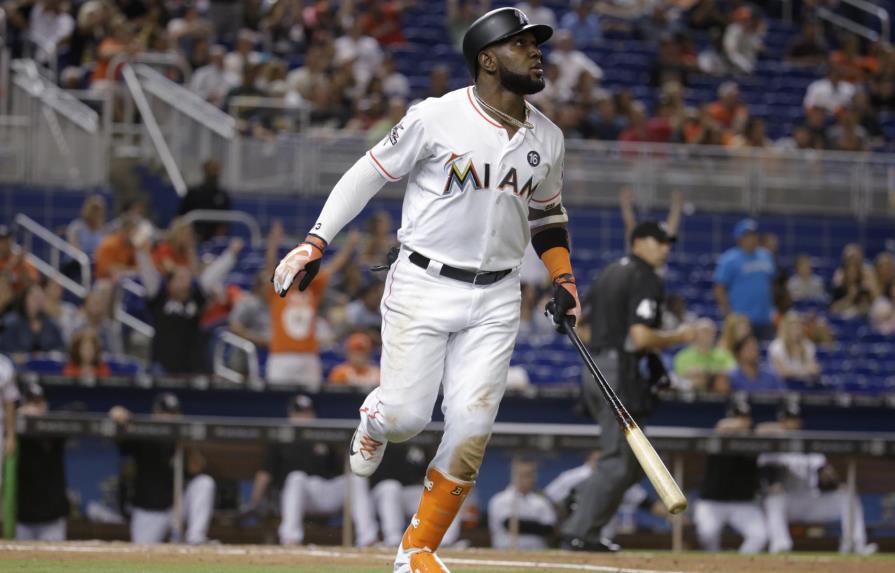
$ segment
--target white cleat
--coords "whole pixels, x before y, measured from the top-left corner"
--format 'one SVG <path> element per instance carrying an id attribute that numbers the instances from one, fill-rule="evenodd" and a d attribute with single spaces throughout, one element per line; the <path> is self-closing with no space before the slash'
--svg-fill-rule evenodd
<path id="1" fill-rule="evenodd" d="M 425 550 L 416 550 L 412 553 L 409 553 L 403 549 L 403 544 L 400 543 L 394 565 L 393 573 L 450 573 L 449 569 L 445 565 L 436 554 Z"/>
<path id="2" fill-rule="evenodd" d="M 351 471 L 356 475 L 362 477 L 369 477 L 374 473 L 382 461 L 387 443 L 388 442 L 376 440 L 358 430 L 356 430 L 349 444 L 349 460 Z"/>

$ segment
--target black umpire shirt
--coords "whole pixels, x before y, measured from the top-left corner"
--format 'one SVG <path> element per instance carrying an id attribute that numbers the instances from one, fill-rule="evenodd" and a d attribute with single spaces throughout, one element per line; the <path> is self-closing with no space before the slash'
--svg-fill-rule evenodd
<path id="1" fill-rule="evenodd" d="M 131 457 L 135 465 L 132 505 L 137 508 L 153 511 L 164 511 L 170 509 L 173 505 L 173 459 L 175 452 L 175 444 L 170 442 L 128 441 L 120 442 L 119 449 L 122 455 Z"/>
<path id="2" fill-rule="evenodd" d="M 604 268 L 589 289 L 584 302 L 584 315 L 591 332 L 591 347 L 595 353 L 611 350 L 618 352 L 618 380 L 608 380 L 632 414 L 647 413 L 651 407 L 650 381 L 641 374 L 639 363 L 645 354 L 632 352 L 628 329 L 635 324 L 642 324 L 650 328 L 657 329 L 661 327 L 664 298 L 664 286 L 661 278 L 647 262 L 638 256 L 630 254 Z"/>
<path id="3" fill-rule="evenodd" d="M 268 447 L 267 453 L 262 469 L 271 475 L 275 483 L 281 486 L 290 472 L 301 471 L 310 476 L 316 476 L 326 479 L 330 479 L 343 473 L 344 469 L 341 457 L 330 445 L 321 442 L 315 443 L 300 442 L 292 444 L 273 444 Z"/>
<path id="4" fill-rule="evenodd" d="M 391 443 L 386 450 L 383 460 L 376 472 L 369 479 L 371 488 L 381 482 L 388 480 L 396 480 L 403 486 L 422 485 L 428 468 L 428 457 L 426 451 L 418 446 L 401 443 Z"/>
<path id="5" fill-rule="evenodd" d="M 66 480 L 64 458 L 65 438 L 38 438 L 20 437 L 18 444 L 18 492 L 17 503 L 18 521 L 25 524 L 39 524 L 54 521 L 69 514 L 69 505 L 66 492 Z"/>

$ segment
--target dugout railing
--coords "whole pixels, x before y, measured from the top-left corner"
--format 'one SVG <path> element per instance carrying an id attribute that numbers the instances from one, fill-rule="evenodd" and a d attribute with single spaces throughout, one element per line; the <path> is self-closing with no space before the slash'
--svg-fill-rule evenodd
<path id="1" fill-rule="evenodd" d="M 336 419 L 321 419 L 292 424 L 280 419 L 243 419 L 208 417 L 189 417 L 176 421 L 155 421 L 146 416 L 134 416 L 127 424 L 117 424 L 107 416 L 98 414 L 58 414 L 18 417 L 17 432 L 22 435 L 39 436 L 90 437 L 108 439 L 132 439 L 173 441 L 177 443 L 174 467 L 174 484 L 182 484 L 184 446 L 189 443 L 222 442 L 231 444 L 270 443 L 288 444 L 303 441 L 323 442 L 340 446 L 347 443 L 356 427 L 356 420 Z M 711 430 L 676 427 L 649 427 L 646 433 L 656 449 L 665 456 L 677 481 L 682 482 L 686 471 L 684 453 L 706 454 L 725 453 L 756 454 L 774 452 L 813 452 L 846 459 L 847 464 L 846 485 L 850 502 L 845 535 L 853 525 L 857 496 L 857 459 L 863 457 L 886 459 L 895 456 L 895 433 L 839 432 L 800 431 L 777 435 L 720 435 Z M 562 450 L 590 451 L 597 447 L 600 428 L 595 425 L 496 423 L 489 447 L 536 454 Z M 442 423 L 433 423 L 413 441 L 424 446 L 437 446 L 443 427 Z M 676 552 L 683 549 L 683 518 L 675 515 L 672 519 L 671 546 Z M 174 516 L 180 516 L 181 488 L 175 487 Z M 351 534 L 343 529 L 343 544 L 350 544 Z M 180 531 L 179 517 L 175 517 L 174 530 Z M 350 520 L 345 519 L 342 527 L 350 528 Z M 16 489 L 7 485 L 8 491 Z"/>

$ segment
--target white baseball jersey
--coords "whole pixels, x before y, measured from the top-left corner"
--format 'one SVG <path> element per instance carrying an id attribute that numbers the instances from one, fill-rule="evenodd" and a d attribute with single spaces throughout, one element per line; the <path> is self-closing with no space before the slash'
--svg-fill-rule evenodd
<path id="1" fill-rule="evenodd" d="M 817 453 L 768 453 L 758 456 L 758 466 L 779 466 L 787 470 L 783 482 L 784 489 L 789 492 L 797 491 L 819 493 L 819 471 L 828 463 L 825 455 Z"/>
<path id="2" fill-rule="evenodd" d="M 0 353 L 0 437 L 3 436 L 4 402 L 14 402 L 18 400 L 20 396 L 15 380 L 15 368 L 13 362 L 6 356 Z"/>
<path id="3" fill-rule="evenodd" d="M 550 526 L 556 524 L 556 516 L 552 503 L 542 494 L 535 492 L 522 495 L 511 485 L 491 498 L 488 505 L 488 518 L 492 547 L 502 549 L 513 548 L 511 535 L 506 523 L 515 510 L 520 520 L 531 521 Z M 515 548 L 522 549 L 543 549 L 547 547 L 546 537 L 542 535 L 519 533 Z"/>
<path id="4" fill-rule="evenodd" d="M 561 206 L 561 196 L 564 143 L 561 130 L 536 109 L 528 105 L 531 129 L 522 128 L 510 140 L 506 130 L 483 111 L 476 101 L 471 86 L 451 92 L 440 98 L 430 98 L 414 106 L 380 143 L 367 152 L 367 157 L 379 173 L 391 182 L 408 176 L 398 239 L 408 248 L 443 264 L 470 270 L 492 271 L 518 267 L 530 238 L 530 230 L 567 221 Z M 550 213 L 529 224 L 529 207 Z"/>

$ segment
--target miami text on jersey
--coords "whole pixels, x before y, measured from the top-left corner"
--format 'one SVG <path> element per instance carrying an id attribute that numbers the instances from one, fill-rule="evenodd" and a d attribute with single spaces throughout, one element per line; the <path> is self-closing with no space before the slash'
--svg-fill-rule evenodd
<path id="1" fill-rule="evenodd" d="M 451 167 L 446 166 L 447 176 L 443 192 L 444 196 L 450 194 L 455 188 L 459 191 L 465 191 L 469 185 L 474 190 L 491 189 L 491 163 L 484 163 L 484 169 L 481 177 L 472 159 L 468 159 L 463 163 L 462 156 L 457 157 L 453 153 L 448 162 Z M 520 187 L 518 183 L 517 169 L 511 166 L 495 188 L 500 191 L 510 192 L 526 200 L 530 198 L 537 189 L 540 182 L 535 184 L 532 176 Z"/>

